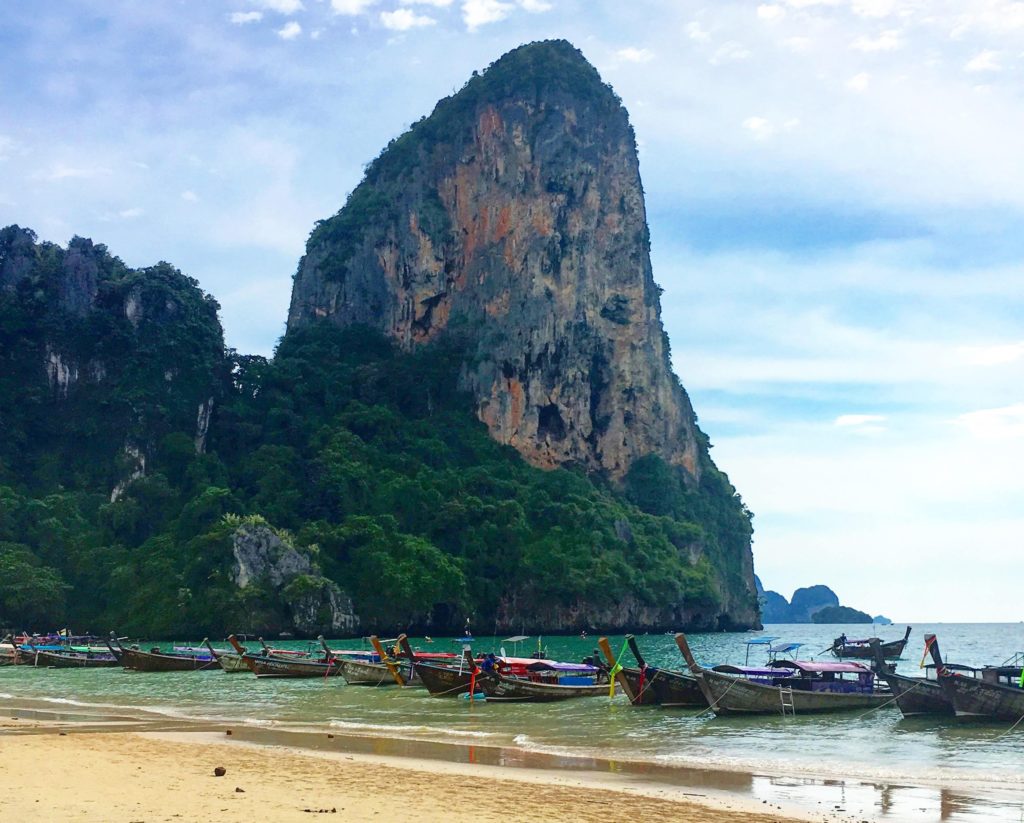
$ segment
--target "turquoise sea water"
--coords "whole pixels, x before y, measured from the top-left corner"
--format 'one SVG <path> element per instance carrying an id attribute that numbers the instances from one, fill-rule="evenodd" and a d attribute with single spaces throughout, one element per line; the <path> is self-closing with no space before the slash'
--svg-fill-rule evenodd
<path id="1" fill-rule="evenodd" d="M 347 687 L 342 680 L 259 680 L 246 674 L 228 675 L 221 672 L 146 674 L 110 669 L 73 671 L 16 667 L 0 667 L 0 695 L 7 699 L 34 698 L 66 706 L 78 705 L 151 710 L 166 715 L 264 726 L 425 741 L 467 743 L 522 751 L 679 767 L 713 768 L 800 781 L 852 780 L 871 785 L 909 784 L 1024 797 L 1024 722 L 1011 732 L 1009 723 L 977 723 L 938 718 L 903 719 L 895 705 L 863 715 L 844 714 L 798 717 L 720 718 L 690 710 L 630 706 L 624 697 L 573 700 L 554 704 L 472 704 L 462 699 L 434 699 L 421 689 Z M 918 675 L 925 632 L 935 632 L 948 662 L 998 664 L 1024 648 L 1024 624 L 916 624 L 899 671 Z M 821 653 L 842 630 L 853 639 L 876 631 L 884 640 L 902 637 L 904 624 L 885 627 L 793 625 L 768 627 L 765 633 L 805 644 L 799 658 L 833 658 Z M 763 633 L 694 634 L 690 639 L 697 658 L 708 664 L 745 662 L 746 641 Z M 645 635 L 637 639 L 650 664 L 680 669 L 684 667 L 671 635 Z M 575 661 L 592 652 L 596 638 L 546 637 L 542 641 L 550 657 Z M 478 634 L 474 649 L 514 652 L 512 644 Z M 413 642 L 422 650 L 443 651 L 459 648 L 448 638 Z M 332 648 L 359 648 L 361 640 L 334 640 Z M 523 656 L 536 649 L 536 637 L 518 647 Z M 980 820 L 986 817 L 945 815 L 940 820 Z M 753 649 L 750 663 L 764 662 L 764 652 Z M 616 652 L 624 639 L 609 638 Z M 279 644 L 301 648 L 304 643 Z"/>

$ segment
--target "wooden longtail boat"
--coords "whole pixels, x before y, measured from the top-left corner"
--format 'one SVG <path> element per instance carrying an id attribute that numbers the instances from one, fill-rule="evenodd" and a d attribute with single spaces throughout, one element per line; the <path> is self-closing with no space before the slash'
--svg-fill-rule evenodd
<path id="1" fill-rule="evenodd" d="M 665 707 L 708 708 L 708 702 L 695 678 L 690 674 L 648 666 L 641 654 L 633 636 L 629 634 L 627 641 L 630 649 L 640 666 L 640 670 L 645 673 L 649 685 L 647 689 L 653 692 L 655 702 Z"/>
<path id="2" fill-rule="evenodd" d="M 34 665 L 38 667 L 67 668 L 108 668 L 120 665 L 117 657 L 109 653 L 98 653 L 70 651 L 34 650 Z"/>
<path id="3" fill-rule="evenodd" d="M 634 635 L 626 635 L 626 643 L 637 662 L 639 667 L 622 667 L 617 676 L 620 680 L 624 679 L 623 689 L 634 705 L 660 705 L 664 707 L 706 708 L 708 704 L 695 677 L 685 673 L 649 666 L 640 651 Z M 601 638 L 598 643 L 609 662 L 613 668 L 616 662 L 612 655 L 606 638 Z"/>
<path id="4" fill-rule="evenodd" d="M 214 649 L 207 639 L 206 645 L 210 652 L 217 660 L 223 672 L 227 674 L 240 673 L 248 673 L 252 670 L 239 652 L 233 652 L 221 651 Z"/>
<path id="5" fill-rule="evenodd" d="M 710 669 L 702 667 L 696 662 L 685 636 L 680 633 L 674 637 L 691 671 L 697 679 L 712 710 L 718 715 L 755 714 L 799 714 L 871 709 L 882 706 L 893 699 L 891 693 L 878 691 L 874 686 L 874 672 L 860 663 L 821 663 L 786 660 L 774 661 L 766 667 L 720 666 Z M 857 681 L 842 681 L 842 674 L 856 675 Z"/>
<path id="6" fill-rule="evenodd" d="M 927 647 L 936 666 L 939 683 L 952 703 L 957 717 L 963 717 L 1008 720 L 1017 722 L 1024 718 L 1024 690 L 1021 686 L 1021 668 L 1012 666 L 995 666 L 976 669 L 977 677 L 972 677 L 943 663 L 937 640 L 930 634 L 931 640 Z"/>
<path id="7" fill-rule="evenodd" d="M 112 638 L 107 645 L 124 669 L 144 672 L 196 671 L 220 669 L 218 661 L 207 653 L 179 654 L 167 654 L 156 649 L 148 652 L 136 648 L 124 647 L 117 638 Z"/>
<path id="8" fill-rule="evenodd" d="M 484 693 L 488 701 L 529 702 L 550 702 L 580 697 L 594 697 L 614 695 L 615 684 L 595 682 L 602 675 L 598 668 L 583 664 L 562 663 L 557 661 L 513 658 L 501 658 L 499 662 L 513 674 L 481 670 L 476 677 L 477 687 Z"/>
<path id="9" fill-rule="evenodd" d="M 883 656 L 887 659 L 893 659 L 900 658 L 907 644 L 912 629 L 909 625 L 902 640 L 883 642 L 878 638 L 872 638 L 853 640 L 849 640 L 843 635 L 836 639 L 828 650 L 832 652 L 837 658 L 874 659 L 875 656 L 870 644 L 872 640 L 878 640 L 880 645 Z"/>
<path id="10" fill-rule="evenodd" d="M 17 665 L 21 662 L 18 648 L 11 635 L 6 635 L 0 642 L 0 666 L 9 665 Z"/>
<path id="11" fill-rule="evenodd" d="M 938 680 L 930 680 L 924 677 L 910 677 L 894 673 L 894 667 L 887 663 L 878 640 L 873 638 L 870 643 L 872 649 L 875 653 L 876 675 L 888 685 L 901 711 L 905 717 L 924 715 L 954 715 L 953 703 L 945 694 Z M 929 644 L 928 640 L 933 635 L 925 635 L 926 650 Z"/>
<path id="12" fill-rule="evenodd" d="M 419 659 L 410 644 L 405 634 L 399 636 L 399 642 L 417 677 L 430 694 L 437 697 L 454 696 L 469 692 L 474 676 L 474 664 L 472 660 L 467 663 L 464 656 L 459 656 L 459 665 L 450 664 L 446 665 Z"/>
<path id="13" fill-rule="evenodd" d="M 228 640 L 239 657 L 258 678 L 322 678 L 340 676 L 339 661 L 328 653 L 321 659 L 275 653 L 260 639 L 262 653 L 253 653 L 246 650 L 234 635 L 230 635 Z"/>
<path id="14" fill-rule="evenodd" d="M 343 677 L 349 685 L 378 687 L 396 685 L 400 680 L 402 684 L 419 685 L 419 681 L 414 676 L 414 671 L 410 665 L 404 666 L 397 663 L 381 648 L 376 654 L 383 662 L 376 662 L 332 651 L 331 654 L 335 655 Z M 395 671 L 400 676 L 395 678 Z M 377 637 L 373 636 L 371 642 Z M 323 648 L 327 649 L 326 643 Z"/>

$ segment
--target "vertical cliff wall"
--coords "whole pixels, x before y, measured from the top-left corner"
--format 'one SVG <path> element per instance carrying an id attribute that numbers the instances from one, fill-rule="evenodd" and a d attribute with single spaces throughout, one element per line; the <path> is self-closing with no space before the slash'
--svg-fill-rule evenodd
<path id="1" fill-rule="evenodd" d="M 621 478 L 636 457 L 653 452 L 695 476 L 699 473 L 693 411 L 669 364 L 649 255 L 645 209 L 633 131 L 620 101 L 576 49 L 564 42 L 527 45 L 505 56 L 385 150 L 342 211 L 315 229 L 296 277 L 289 317 L 289 329 L 323 316 L 341 324 L 364 323 L 380 328 L 407 348 L 425 344 L 453 325 L 470 334 L 474 349 L 464 368 L 463 384 L 477 399 L 479 415 L 497 440 L 515 446 L 531 464 L 547 467 L 576 462 Z"/>

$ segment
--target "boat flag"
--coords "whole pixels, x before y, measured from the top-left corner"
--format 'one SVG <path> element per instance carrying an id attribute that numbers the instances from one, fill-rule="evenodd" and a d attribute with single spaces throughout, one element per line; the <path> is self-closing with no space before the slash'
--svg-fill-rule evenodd
<path id="1" fill-rule="evenodd" d="M 617 674 L 624 669 L 620 662 L 625 653 L 628 648 L 628 638 L 624 643 L 621 650 L 609 672 L 609 697 L 614 699 L 615 691 L 615 679 Z"/>

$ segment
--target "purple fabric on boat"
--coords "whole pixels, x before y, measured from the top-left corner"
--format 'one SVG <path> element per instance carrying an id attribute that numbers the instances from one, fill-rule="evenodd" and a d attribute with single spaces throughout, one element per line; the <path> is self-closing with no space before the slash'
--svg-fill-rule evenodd
<path id="1" fill-rule="evenodd" d="M 851 662 L 833 662 L 795 661 L 788 660 L 775 662 L 771 666 L 795 668 L 806 673 L 851 673 L 862 674 L 871 671 L 869 667 L 859 663 Z"/>

